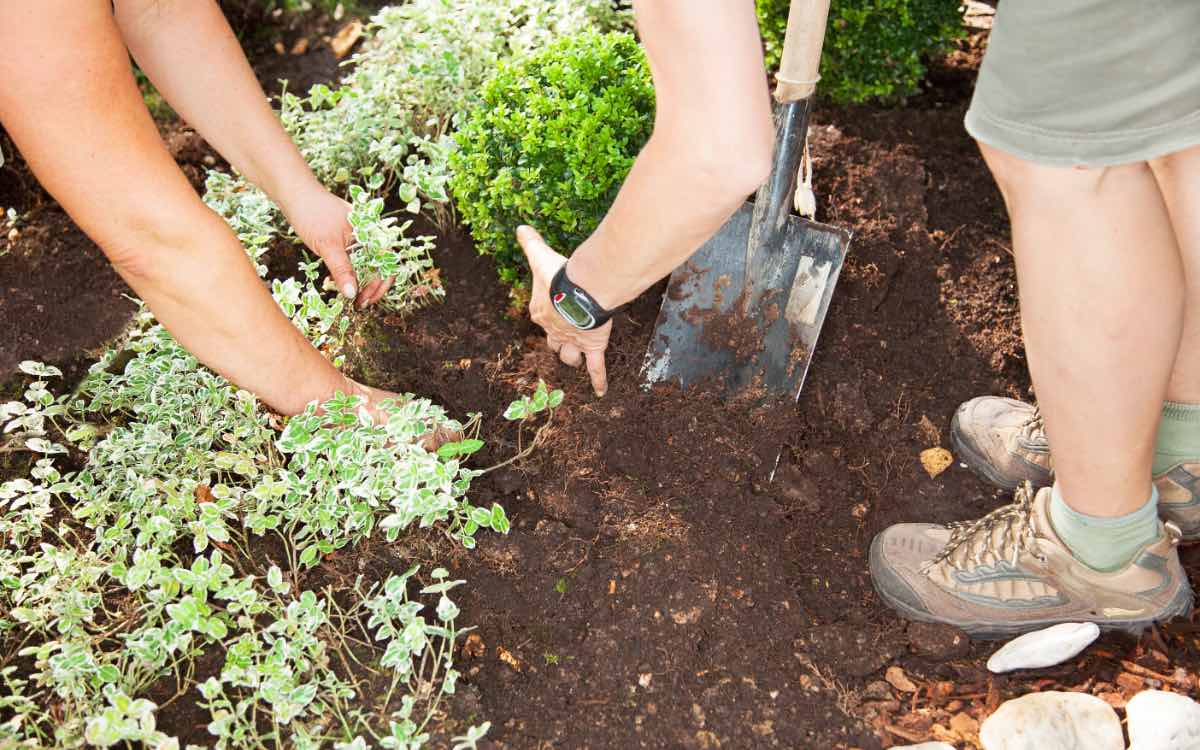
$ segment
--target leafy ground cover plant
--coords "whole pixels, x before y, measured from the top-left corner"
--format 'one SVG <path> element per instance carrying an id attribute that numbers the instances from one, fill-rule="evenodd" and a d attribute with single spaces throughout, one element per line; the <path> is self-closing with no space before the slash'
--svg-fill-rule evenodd
<path id="1" fill-rule="evenodd" d="M 370 22 L 370 39 L 352 59 L 353 68 L 339 86 L 316 85 L 306 95 L 284 94 L 281 118 L 321 180 L 334 185 L 364 184 L 373 192 L 394 190 L 411 213 L 431 204 L 436 218 L 444 220 L 447 214 L 436 208 L 447 201 L 448 159 L 455 146 L 448 133 L 480 101 L 480 89 L 504 59 L 544 47 L 556 38 L 591 28 L 605 30 L 625 27 L 629 18 L 608 0 L 416 0 L 381 10 Z"/>
<path id="2" fill-rule="evenodd" d="M 340 396 L 285 421 L 196 361 L 145 311 L 120 347 L 105 354 L 73 393 L 54 393 L 55 368 L 28 361 L 21 368 L 31 379 L 18 401 L 0 404 L 0 454 L 31 456 L 28 474 L 0 483 L 0 746 L 116 746 L 132 742 L 167 750 L 179 744 L 156 726 L 160 707 L 176 700 L 199 701 L 210 713 L 208 731 L 219 748 L 419 748 L 429 741 L 429 719 L 455 687 L 454 642 L 462 633 L 445 570 L 358 579 L 349 590 L 309 590 L 307 570 L 374 534 L 394 540 L 411 528 L 435 528 L 468 548 L 481 530 L 509 530 L 502 506 L 475 507 L 467 494 L 479 471 L 465 464 L 480 447 L 477 414 L 461 425 L 430 401 L 409 394 L 376 421 L 356 398 Z M 401 312 L 438 297 L 428 255 L 433 238 L 410 235 L 411 223 L 390 215 L 378 192 L 395 187 L 410 213 L 444 197 L 447 127 L 464 105 L 454 99 L 500 55 L 545 39 L 553 30 L 616 14 L 604 4 L 509 0 L 476 12 L 477 28 L 459 30 L 457 13 L 475 10 L 470 2 L 415 2 L 376 18 L 376 40 L 360 62 L 369 69 L 335 89 L 316 87 L 308 100 L 286 99 L 282 116 L 321 176 L 351 201 L 352 261 L 361 277 L 397 276 L 385 306 Z M 319 261 L 301 262 L 299 276 L 269 281 L 274 298 L 296 326 L 338 366 L 352 325 L 346 301 L 322 288 Z M 282 243 L 299 244 L 274 204 L 239 176 L 213 171 L 207 177 L 205 201 L 229 222 L 263 277 L 266 252 Z M 439 424 L 464 429 L 469 437 L 428 454 L 416 439 Z M 542 387 L 518 407 L 523 422 L 558 405 L 563 395 Z M 406 95 L 386 86 L 397 58 L 417 67 Z M 488 726 L 469 726 L 453 747 L 474 748 Z M 218 654 L 215 674 L 197 674 L 203 656 Z M 383 695 L 362 692 L 386 677 Z M 419 24 L 440 18 L 439 23 L 412 35 Z M 426 90 L 445 98 L 413 99 Z"/>
<path id="3" fill-rule="evenodd" d="M 960 3 L 956 0 L 832 0 L 820 68 L 819 93 L 835 101 L 859 103 L 871 100 L 896 101 L 916 93 L 925 72 L 924 59 L 946 53 L 963 33 Z M 790 4 L 788 0 L 755 0 L 769 70 L 776 68 L 780 60 Z"/>
<path id="4" fill-rule="evenodd" d="M 411 398 L 390 408 L 386 421 L 374 422 L 356 397 L 338 397 L 280 425 L 249 396 L 201 366 L 145 313 L 128 346 L 133 358 L 113 373 L 114 353 L 97 363 L 76 393 L 54 397 L 48 384 L 58 370 L 31 362 L 21 366 L 33 379 L 21 400 L 1 406 L 7 447 L 38 455 L 29 477 L 0 483 L 0 703 L 13 717 L 0 724 L 0 743 L 107 746 L 130 741 L 169 749 L 174 741 L 154 728 L 157 705 L 144 696 L 155 686 L 203 700 L 217 748 L 276 745 L 421 748 L 441 696 L 454 692 L 453 644 L 462 632 L 449 591 L 462 583 L 435 569 L 416 598 L 409 589 L 418 569 L 374 583 L 358 578 L 349 606 L 304 588 L 302 570 L 379 529 L 392 540 L 406 528 L 437 526 L 469 548 L 479 529 L 509 530 L 502 507 L 476 508 L 465 497 L 476 471 L 462 464 L 483 442 L 471 437 L 428 454 L 415 438 L 449 419 L 427 400 Z M 542 387 L 510 408 L 528 417 L 561 403 L 562 394 Z M 355 685 L 358 669 L 392 674 L 387 695 L 360 696 Z M 195 686 L 195 661 L 215 647 L 225 654 L 220 672 Z M 63 472 L 57 462 L 78 449 L 89 451 L 82 469 Z M 378 669 L 362 662 L 352 644 L 374 650 Z M 485 729 L 474 727 L 459 744 L 471 748 Z M 278 559 L 259 552 L 270 536 Z"/>
<path id="5" fill-rule="evenodd" d="M 644 54 L 636 40 L 626 33 L 586 33 L 558 40 L 544 49 L 502 66 L 483 88 L 481 102 L 455 136 L 459 149 L 451 154 L 452 188 L 457 206 L 482 252 L 494 254 L 501 279 L 512 286 L 521 286 L 527 271 L 514 233 L 520 224 L 535 224 L 553 248 L 568 254 L 594 230 L 607 210 L 653 126 L 654 94 Z"/>

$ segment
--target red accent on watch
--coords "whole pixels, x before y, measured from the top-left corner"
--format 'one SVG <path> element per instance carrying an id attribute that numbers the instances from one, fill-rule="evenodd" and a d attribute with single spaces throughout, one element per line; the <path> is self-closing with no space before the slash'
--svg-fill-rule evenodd
<path id="1" fill-rule="evenodd" d="M 553 303 L 560 303 L 565 297 L 565 292 L 559 292 L 553 296 Z"/>

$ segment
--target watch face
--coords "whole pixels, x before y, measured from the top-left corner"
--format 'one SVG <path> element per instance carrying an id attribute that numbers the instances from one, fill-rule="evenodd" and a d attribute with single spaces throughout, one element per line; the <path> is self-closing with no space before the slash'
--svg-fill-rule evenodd
<path id="1" fill-rule="evenodd" d="M 570 322 L 578 328 L 589 329 L 594 325 L 595 319 L 576 299 L 564 292 L 558 292 L 552 297 L 552 301 L 558 311 Z"/>

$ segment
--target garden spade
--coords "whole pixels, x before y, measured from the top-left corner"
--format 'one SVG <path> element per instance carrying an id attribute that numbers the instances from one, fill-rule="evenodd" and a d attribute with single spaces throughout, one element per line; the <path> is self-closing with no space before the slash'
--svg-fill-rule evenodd
<path id="1" fill-rule="evenodd" d="M 715 384 L 729 395 L 749 394 L 761 402 L 773 398 L 798 399 L 851 237 L 848 231 L 809 220 L 791 212 L 794 206 L 812 216 L 811 171 L 801 180 L 799 173 L 802 161 L 807 163 L 806 132 L 830 0 L 792 0 L 775 97 L 775 141 L 772 170 L 767 181 L 689 261 L 673 271 L 641 374 L 646 384 L 674 381 L 685 388 L 701 382 Z"/>

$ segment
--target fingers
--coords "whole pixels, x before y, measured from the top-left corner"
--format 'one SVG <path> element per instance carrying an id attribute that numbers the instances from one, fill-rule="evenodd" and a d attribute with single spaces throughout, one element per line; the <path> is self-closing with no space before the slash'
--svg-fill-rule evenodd
<path id="1" fill-rule="evenodd" d="M 606 394 L 607 388 L 607 380 L 606 367 L 604 355 L 604 350 L 593 351 L 589 350 L 585 354 L 587 369 L 593 388 L 597 396 L 602 397 Z"/>
<path id="2" fill-rule="evenodd" d="M 359 295 L 356 305 L 357 309 L 363 310 L 372 303 L 374 299 L 383 283 L 383 279 L 375 279 L 366 283 Z"/>
<path id="3" fill-rule="evenodd" d="M 358 286 L 356 277 L 350 262 L 349 256 L 344 248 L 332 247 L 327 247 L 322 249 L 320 253 L 328 270 L 338 289 L 348 300 L 355 300 L 358 295 Z"/>
<path id="4" fill-rule="evenodd" d="M 368 304 L 375 304 L 385 297 L 392 286 L 394 282 L 395 277 L 388 277 L 382 281 L 377 291 Z"/>
<path id="5" fill-rule="evenodd" d="M 572 367 L 578 367 L 586 362 L 587 371 L 593 388 L 597 396 L 604 396 L 607 390 L 607 376 L 604 349 L 583 351 L 573 343 L 560 343 L 548 338 L 548 345 L 558 352 L 560 360 L 565 364 Z"/>
<path id="6" fill-rule="evenodd" d="M 567 343 L 562 345 L 559 351 L 559 358 L 565 364 L 572 367 L 579 367 L 583 362 L 583 355 L 580 349 L 572 343 Z"/>
<path id="7" fill-rule="evenodd" d="M 593 337 L 584 344 L 575 343 L 575 334 L 566 332 L 567 323 L 550 310 L 548 299 L 542 304 L 535 299 L 530 306 L 532 320 L 547 330 L 547 345 L 550 350 L 557 352 L 561 361 L 569 366 L 578 367 L 586 362 L 588 373 L 594 390 L 599 397 L 607 392 L 607 376 L 604 358 L 604 349 L 610 329 L 598 329 L 603 332 L 603 342 L 599 349 L 591 348 L 599 341 Z M 559 270 L 565 259 L 548 245 L 537 231 L 529 226 L 523 225 L 517 229 L 517 239 L 525 254 L 530 268 L 534 275 L 534 289 L 541 287 L 543 291 L 554 274 Z M 556 316 L 546 320 L 545 315 Z M 585 336 L 593 336 L 589 331 Z"/>
<path id="8" fill-rule="evenodd" d="M 547 245 L 539 233 L 529 225 L 521 225 L 517 231 L 517 239 L 525 253 L 530 267 L 534 274 L 544 277 L 548 280 L 556 272 L 563 261 L 563 257 Z"/>

